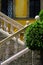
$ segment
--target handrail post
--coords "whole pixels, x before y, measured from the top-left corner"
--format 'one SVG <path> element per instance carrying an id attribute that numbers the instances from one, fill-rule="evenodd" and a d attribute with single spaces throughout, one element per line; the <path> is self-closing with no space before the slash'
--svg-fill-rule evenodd
<path id="1" fill-rule="evenodd" d="M 9 47 L 10 41 L 6 42 L 7 46 L 6 50 L 6 54 L 5 59 L 8 59 L 9 55 Z"/>
<path id="2" fill-rule="evenodd" d="M 14 33 L 12 24 L 11 26 L 10 31 L 12 33 Z"/>
<path id="3" fill-rule="evenodd" d="M 2 23 L 0 19 L 0 28 L 2 28 Z"/>
<path id="4" fill-rule="evenodd" d="M 4 22 L 4 30 L 6 31 L 7 24 L 8 23 Z"/>
<path id="5" fill-rule="evenodd" d="M 14 44 L 14 50 L 15 48 L 14 54 L 18 52 L 18 34 L 16 37 L 16 40 Z"/>
<path id="6" fill-rule="evenodd" d="M 1 19 L 0 21 L 0 29 L 1 27 Z"/>

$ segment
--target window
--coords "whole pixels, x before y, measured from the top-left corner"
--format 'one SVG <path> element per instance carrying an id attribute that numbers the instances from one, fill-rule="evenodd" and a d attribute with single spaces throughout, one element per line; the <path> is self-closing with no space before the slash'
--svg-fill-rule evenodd
<path id="1" fill-rule="evenodd" d="M 7 15 L 8 11 L 7 6 L 8 8 L 8 0 L 1 0 L 1 11 L 5 14 Z"/>
<path id="2" fill-rule="evenodd" d="M 12 18 L 13 16 L 13 0 L 8 0 L 8 16 Z"/>
<path id="3" fill-rule="evenodd" d="M 5 14 L 12 18 L 13 16 L 13 0 L 2 0 L 1 3 L 2 4 L 1 7 L 1 11 Z"/>
<path id="4" fill-rule="evenodd" d="M 38 14 L 40 10 L 40 0 L 30 0 L 30 2 L 29 9 L 30 7 L 29 12 L 30 13 L 29 16 L 30 18 L 34 18 L 37 14 L 38 16 Z"/>
<path id="5" fill-rule="evenodd" d="M 2 9 L 1 7 L 2 10 L 1 11 L 5 14 L 12 18 L 12 17 L 20 19 L 21 17 L 21 19 L 34 18 L 37 14 L 38 16 L 38 14 L 40 10 L 40 0 L 1 0 L 2 2 Z M 4 6 L 3 7 L 3 5 L 4 5 Z"/>

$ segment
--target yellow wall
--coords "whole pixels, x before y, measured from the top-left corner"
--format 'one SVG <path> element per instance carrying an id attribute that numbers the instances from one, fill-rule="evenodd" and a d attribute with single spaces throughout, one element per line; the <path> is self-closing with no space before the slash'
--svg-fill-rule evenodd
<path id="1" fill-rule="evenodd" d="M 27 1 L 29 0 L 15 0 L 15 13 L 16 17 L 26 17 L 27 15 Z"/>
<path id="2" fill-rule="evenodd" d="M 23 19 L 19 20 L 15 20 L 17 21 L 23 25 L 26 25 L 26 21 L 30 21 L 28 22 L 31 23 L 35 22 L 35 19 L 23 20 L 25 19 L 21 20 Z"/>
<path id="3" fill-rule="evenodd" d="M 27 17 L 27 14 L 29 14 L 29 0 L 13 0 L 13 15 L 15 15 L 15 17 L 23 18 Z M 25 25 L 27 20 L 25 19 L 21 19 L 19 20 L 15 20 L 24 25 Z M 27 21 L 32 22 L 34 21 L 34 19 L 30 19 Z"/>

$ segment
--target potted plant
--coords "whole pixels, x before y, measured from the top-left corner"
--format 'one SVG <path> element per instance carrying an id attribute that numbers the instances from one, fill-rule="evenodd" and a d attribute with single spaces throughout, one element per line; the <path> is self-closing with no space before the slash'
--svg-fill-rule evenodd
<path id="1" fill-rule="evenodd" d="M 26 46 L 30 49 L 34 51 L 36 51 L 34 50 L 40 51 L 40 64 L 36 64 L 39 65 L 43 65 L 43 9 L 39 14 L 40 20 L 36 20 L 35 22 L 30 25 L 29 26 L 26 30 L 24 35 Z"/>

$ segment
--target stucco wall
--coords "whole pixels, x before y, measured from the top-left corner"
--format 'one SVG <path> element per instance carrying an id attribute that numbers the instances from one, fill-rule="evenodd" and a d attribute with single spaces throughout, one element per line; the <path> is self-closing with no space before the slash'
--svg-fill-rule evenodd
<path id="1" fill-rule="evenodd" d="M 24 18 L 22 17 L 27 17 L 28 14 L 27 13 L 29 0 L 13 0 L 13 15 L 15 15 L 17 17 Z"/>

